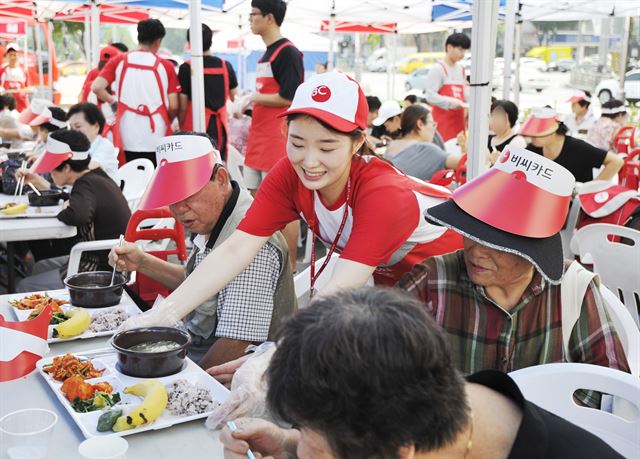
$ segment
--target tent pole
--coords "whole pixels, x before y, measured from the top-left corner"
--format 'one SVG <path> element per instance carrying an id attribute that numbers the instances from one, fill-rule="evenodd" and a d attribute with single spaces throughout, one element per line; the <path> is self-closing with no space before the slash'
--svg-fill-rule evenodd
<path id="1" fill-rule="evenodd" d="M 331 72 L 334 68 L 334 62 L 335 58 L 334 53 L 336 34 L 335 28 L 336 24 L 335 19 L 334 4 L 332 10 L 330 17 L 329 28 L 329 47 L 327 63 L 327 70 Z"/>
<path id="2" fill-rule="evenodd" d="M 90 22 L 89 13 L 85 8 L 84 23 L 83 44 L 85 51 L 86 60 L 89 65 L 93 66 L 91 46 L 91 27 Z"/>
<path id="3" fill-rule="evenodd" d="M 398 41 L 398 33 L 397 28 L 393 31 L 392 42 L 392 50 L 391 73 L 392 77 L 391 82 L 391 95 L 390 99 L 395 99 L 395 91 L 396 71 L 396 67 L 395 65 L 397 57 Z"/>
<path id="4" fill-rule="evenodd" d="M 202 29 L 200 13 L 201 11 L 201 0 L 189 0 L 190 31 L 191 75 L 191 90 L 192 108 L 193 130 L 196 132 L 206 132 L 204 109 L 204 86 L 202 38 Z"/>
<path id="5" fill-rule="evenodd" d="M 48 20 L 46 24 L 47 37 L 48 59 L 48 85 L 50 89 L 51 99 L 53 101 L 54 88 L 53 81 L 53 57 L 55 51 L 53 41 L 53 24 L 52 20 Z"/>
<path id="6" fill-rule="evenodd" d="M 515 26 L 518 0 L 507 0 L 507 10 L 506 14 L 504 35 L 503 58 L 504 65 L 503 70 L 503 100 L 510 100 L 511 79 L 512 71 L 512 61 L 514 44 Z"/>
<path id="7" fill-rule="evenodd" d="M 623 102 L 626 97 L 624 87 L 626 72 L 629 45 L 631 22 L 631 16 L 624 18 L 624 23 L 625 21 L 623 36 L 622 48 L 620 54 L 620 69 L 619 82 L 620 98 Z"/>
<path id="8" fill-rule="evenodd" d="M 354 55 L 355 59 L 354 58 L 355 72 L 355 80 L 360 84 L 362 84 L 362 61 L 361 38 L 361 32 L 355 32 L 355 38 L 354 43 L 355 51 Z"/>
<path id="9" fill-rule="evenodd" d="M 467 168 L 469 180 L 478 176 L 485 170 L 485 154 L 488 132 L 488 115 L 490 107 L 492 70 L 495 53 L 498 6 L 498 0 L 488 0 L 480 2 L 474 2 L 472 9 L 473 24 L 471 41 L 472 45 L 471 53 L 472 57 L 469 123 L 468 152 Z"/>
<path id="10" fill-rule="evenodd" d="M 611 17 L 601 18 L 601 31 L 599 47 L 599 65 L 602 67 L 606 67 L 608 62 L 609 46 L 609 37 L 610 33 Z"/>
<path id="11" fill-rule="evenodd" d="M 36 54 L 38 73 L 39 82 L 39 86 L 44 86 L 44 75 L 42 58 L 41 51 L 42 46 L 41 45 L 41 38 L 40 34 L 41 30 L 41 26 L 39 21 L 36 21 L 35 28 L 34 26 L 35 38 Z"/>
<path id="12" fill-rule="evenodd" d="M 97 67 L 99 62 L 100 29 L 100 13 L 99 6 L 96 2 L 96 0 L 92 0 L 91 3 L 91 59 L 92 67 Z"/>
<path id="13" fill-rule="evenodd" d="M 520 83 L 520 67 L 521 47 L 521 43 L 522 21 L 519 13 L 518 12 L 516 21 L 515 38 L 514 52 L 515 66 L 514 70 L 513 91 L 513 102 L 517 105 L 519 105 Z"/>

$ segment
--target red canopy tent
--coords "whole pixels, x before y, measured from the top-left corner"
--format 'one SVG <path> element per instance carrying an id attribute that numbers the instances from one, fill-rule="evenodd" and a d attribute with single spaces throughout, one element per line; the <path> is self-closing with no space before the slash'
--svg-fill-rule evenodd
<path id="1" fill-rule="evenodd" d="M 382 23 L 378 22 L 374 23 L 357 22 L 349 21 L 340 21 L 336 20 L 334 27 L 335 32 L 352 33 L 362 32 L 367 33 L 374 33 L 378 34 L 383 33 L 393 33 L 397 32 L 397 23 Z M 321 23 L 321 32 L 330 32 L 331 28 L 331 24 L 329 20 L 323 20 Z"/>
<path id="2" fill-rule="evenodd" d="M 146 10 L 139 8 L 117 5 L 111 5 L 104 3 L 99 5 L 99 19 L 100 23 L 113 24 L 136 24 L 142 20 L 148 19 L 150 16 Z M 59 12 L 55 15 L 54 20 L 61 20 L 79 22 L 84 22 L 87 17 L 91 17 L 91 5 L 84 4 L 72 9 L 68 11 L 63 11 Z"/>

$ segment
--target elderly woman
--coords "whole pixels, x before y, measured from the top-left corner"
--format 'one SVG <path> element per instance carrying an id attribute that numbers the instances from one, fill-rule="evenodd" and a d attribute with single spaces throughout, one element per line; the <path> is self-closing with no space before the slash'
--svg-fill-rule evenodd
<path id="1" fill-rule="evenodd" d="M 287 322 L 267 372 L 268 391 L 267 402 L 273 413 L 298 428 L 285 430 L 264 420 L 243 418 L 236 421 L 238 431 L 233 433 L 226 427 L 221 434 L 226 458 L 246 458 L 249 449 L 262 456 L 312 458 L 467 458 L 534 458 L 553 457 L 609 458 L 621 457 L 602 441 L 578 427 L 525 400 L 515 383 L 505 374 L 495 371 L 483 371 L 463 380 L 451 361 L 444 333 L 418 302 L 392 290 L 362 289 L 318 299 Z"/>
<path id="2" fill-rule="evenodd" d="M 614 139 L 621 127 L 627 123 L 629 118 L 627 108 L 622 101 L 613 99 L 601 105 L 601 116 L 588 131 L 587 141 L 596 147 L 606 151 L 614 151 Z"/>
<path id="3" fill-rule="evenodd" d="M 600 365 L 628 372 L 629 368 L 622 346 L 595 282 L 588 283 L 580 296 L 579 315 L 572 324 L 567 311 L 569 304 L 562 305 L 563 290 L 574 286 L 577 274 L 573 268 L 563 277 L 565 266 L 559 232 L 565 221 L 575 181 L 569 171 L 552 161 L 523 149 L 507 147 L 492 169 L 454 192 L 452 200 L 426 210 L 427 218 L 459 233 L 464 237 L 464 249 L 447 255 L 434 257 L 416 266 L 400 280 L 399 287 L 421 299 L 427 308 L 448 333 L 453 359 L 457 367 L 466 374 L 483 369 L 496 369 L 506 372 L 541 364 L 566 361 Z M 598 397 L 591 393 L 585 393 L 579 398 L 591 407 L 599 404 Z M 563 335 L 563 321 L 570 332 L 569 336 Z"/>

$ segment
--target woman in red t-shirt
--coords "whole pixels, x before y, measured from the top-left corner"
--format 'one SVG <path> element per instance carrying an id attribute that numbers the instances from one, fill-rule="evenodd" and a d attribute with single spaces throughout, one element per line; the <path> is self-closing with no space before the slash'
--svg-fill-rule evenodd
<path id="1" fill-rule="evenodd" d="M 423 217 L 424 210 L 449 198 L 449 190 L 407 176 L 383 160 L 369 155 L 364 133 L 368 112 L 366 99 L 358 83 L 338 71 L 316 75 L 298 87 L 290 108 L 284 115 L 289 118 L 287 157 L 279 161 L 269 173 L 260 188 L 254 202 L 234 233 L 208 256 L 180 287 L 159 308 L 155 307 L 150 312 L 153 316 L 160 312 L 162 317 L 136 319 L 135 325 L 165 323 L 184 316 L 202 302 L 220 290 L 250 263 L 272 234 L 302 216 L 314 232 L 328 247 L 329 255 L 334 252 L 341 253 L 326 291 L 365 285 L 373 274 L 376 284 L 391 285 L 416 264 L 431 256 L 454 251 L 461 247 L 461 237 L 446 228 L 430 224 Z M 319 267 L 311 277 L 311 288 L 323 267 Z"/>

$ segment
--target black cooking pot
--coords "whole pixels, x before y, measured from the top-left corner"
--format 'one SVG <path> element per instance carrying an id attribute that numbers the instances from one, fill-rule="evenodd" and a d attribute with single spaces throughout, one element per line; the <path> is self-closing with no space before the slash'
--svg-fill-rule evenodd
<path id="1" fill-rule="evenodd" d="M 111 285 L 112 271 L 97 271 L 93 272 L 88 272 L 78 273 L 68 277 L 63 281 L 69 291 L 71 303 L 76 306 L 80 306 L 88 308 L 99 308 L 113 306 L 119 304 L 122 296 L 124 286 L 128 280 L 126 276 L 120 272 L 116 272 L 113 285 Z"/>
<path id="2" fill-rule="evenodd" d="M 64 198 L 65 193 L 60 190 L 40 190 L 41 196 L 38 196 L 35 192 L 31 191 L 27 193 L 28 199 L 31 206 L 43 207 L 48 206 L 54 206 L 58 205 L 59 201 Z"/>
<path id="3" fill-rule="evenodd" d="M 176 328 L 158 326 L 126 330 L 113 336 L 110 344 L 116 349 L 118 358 L 117 369 L 122 373 L 129 376 L 144 378 L 163 377 L 180 372 L 183 368 L 188 349 L 191 342 L 191 337 L 187 332 Z M 141 343 L 153 341 L 164 341 L 163 340 L 176 341 L 181 347 L 172 350 L 160 352 L 143 352 L 131 351 L 129 348 Z"/>

